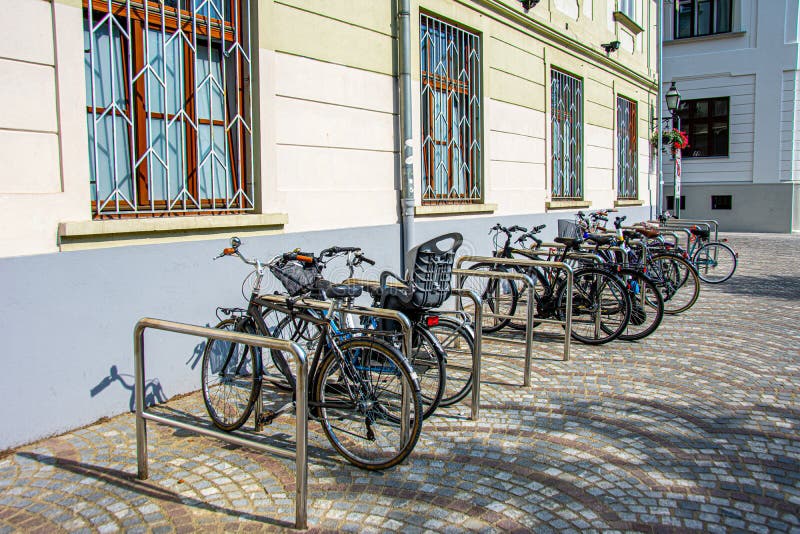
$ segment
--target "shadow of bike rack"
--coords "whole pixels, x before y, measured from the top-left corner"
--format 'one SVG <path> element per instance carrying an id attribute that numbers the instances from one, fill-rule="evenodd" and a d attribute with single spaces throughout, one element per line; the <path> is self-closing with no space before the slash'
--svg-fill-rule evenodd
<path id="1" fill-rule="evenodd" d="M 538 260 L 473 256 L 461 256 L 456 263 L 457 268 L 452 273 L 458 276 L 458 286 L 462 286 L 463 276 L 470 276 L 521 281 L 527 286 L 526 338 L 524 342 L 517 340 L 501 338 L 493 336 L 483 336 L 484 340 L 510 344 L 525 344 L 525 363 L 523 383 L 526 387 L 530 386 L 533 344 L 534 317 L 536 312 L 534 292 L 535 284 L 529 276 L 522 273 L 502 271 L 475 271 L 461 268 L 464 263 L 488 263 L 496 265 L 523 267 L 540 267 L 565 271 L 567 279 L 566 317 L 564 321 L 549 319 L 538 319 L 543 323 L 559 324 L 565 326 L 564 347 L 562 361 L 570 361 L 570 336 L 572 320 L 572 300 L 573 274 L 570 266 L 560 262 Z M 484 313 L 483 317 L 512 318 L 502 314 Z M 476 330 L 480 329 L 480 325 L 476 325 Z"/>
<path id="2" fill-rule="evenodd" d="M 142 480 L 149 478 L 146 423 L 147 420 L 225 441 L 237 445 L 281 456 L 296 459 L 296 476 L 295 529 L 307 529 L 307 445 L 308 425 L 307 394 L 308 366 L 305 353 L 298 345 L 293 342 L 271 338 L 150 318 L 143 318 L 135 325 L 134 334 L 135 393 L 138 478 Z M 144 333 L 147 329 L 151 329 L 226 341 L 288 352 L 294 356 L 297 366 L 296 427 L 296 449 L 294 453 L 287 450 L 262 443 L 231 433 L 226 433 L 146 411 L 144 404 L 145 366 Z"/>

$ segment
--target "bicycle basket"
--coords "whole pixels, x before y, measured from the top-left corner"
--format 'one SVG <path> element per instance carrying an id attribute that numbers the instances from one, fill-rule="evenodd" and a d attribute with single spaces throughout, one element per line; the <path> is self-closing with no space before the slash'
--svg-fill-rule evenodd
<path id="1" fill-rule="evenodd" d="M 276 264 L 270 265 L 270 270 L 274 275 L 282 284 L 290 296 L 294 296 L 314 288 L 316 283 L 321 277 L 320 273 L 315 265 L 304 264 L 298 261 L 289 261 L 285 262 L 280 262 Z"/>
<path id="2" fill-rule="evenodd" d="M 558 236 L 565 238 L 575 238 L 582 237 L 582 233 L 579 227 L 573 220 L 558 219 Z"/>

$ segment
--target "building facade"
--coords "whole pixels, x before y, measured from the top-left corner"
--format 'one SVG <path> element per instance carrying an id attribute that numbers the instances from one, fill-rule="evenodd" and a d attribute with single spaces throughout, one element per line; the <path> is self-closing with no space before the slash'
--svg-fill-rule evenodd
<path id="1" fill-rule="evenodd" d="M 527 225 L 547 223 L 552 237 L 558 218 L 570 218 L 577 209 L 619 208 L 633 219 L 648 219 L 656 197 L 655 164 L 648 140 L 657 99 L 657 4 L 655 0 L 543 0 L 525 10 L 518 0 L 410 0 L 408 35 L 400 32 L 401 3 L 394 0 L 163 0 L 0 0 L 5 14 L 0 23 L 7 38 L 0 45 L 0 134 L 4 165 L 0 173 L 0 265 L 4 331 L 9 338 L 2 357 L 14 371 L 0 378 L 5 398 L 3 448 L 78 426 L 132 407 L 132 327 L 140 317 L 151 316 L 198 324 L 215 324 L 214 307 L 238 304 L 246 266 L 228 259 L 212 262 L 231 234 L 242 237 L 247 254 L 265 258 L 296 247 L 314 251 L 333 244 L 361 246 L 380 268 L 398 269 L 403 245 L 401 195 L 413 195 L 413 232 L 417 239 L 456 230 L 465 234 L 464 252 L 489 253 L 488 228 L 496 222 Z M 198 388 L 196 367 L 203 341 L 155 335 L 149 347 L 148 392 L 155 400 Z M 404 138 L 400 51 L 410 49 L 410 138 Z M 45 389 L 17 379 L 47 373 Z M 405 163 L 413 174 L 413 188 L 404 190 Z"/>
<path id="2" fill-rule="evenodd" d="M 800 22 L 797 0 L 760 1 L 756 0 L 677 0 L 665 3 L 663 76 L 664 92 L 673 80 L 681 93 L 682 102 L 679 114 L 691 145 L 683 153 L 681 178 L 682 218 L 717 219 L 724 230 L 786 232 L 800 230 L 800 88 L 798 84 L 798 29 Z M 668 207 L 673 205 L 673 160 L 665 156 L 663 163 Z"/>

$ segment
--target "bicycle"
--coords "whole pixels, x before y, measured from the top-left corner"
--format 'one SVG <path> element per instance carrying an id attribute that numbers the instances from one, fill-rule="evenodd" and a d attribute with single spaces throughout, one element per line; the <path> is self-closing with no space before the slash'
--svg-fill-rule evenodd
<path id="1" fill-rule="evenodd" d="M 419 381 L 421 398 L 423 406 L 423 420 L 432 415 L 440 404 L 445 392 L 446 377 L 446 354 L 437 339 L 429 330 L 426 321 L 433 319 L 428 317 L 415 317 L 412 321 L 412 350 L 406 356 Z M 384 325 L 384 321 L 368 316 L 362 316 L 360 324 L 346 311 L 353 303 L 353 299 L 346 298 L 335 319 L 334 327 L 345 329 L 352 335 L 380 336 L 382 340 L 394 346 L 402 354 L 405 350 L 403 336 L 399 334 L 399 328 L 389 329 Z M 280 320 L 274 332 L 275 337 L 295 341 L 310 352 L 314 350 L 319 334 L 317 327 L 296 317 L 287 316 Z M 321 251 L 316 258 L 320 272 L 324 270 L 330 262 L 339 257 L 344 257 L 349 271 L 348 280 L 352 280 L 356 269 L 364 263 L 375 265 L 374 261 L 366 257 L 360 247 L 348 247 L 334 246 Z M 289 359 L 279 351 L 271 351 L 272 360 L 287 380 L 289 388 L 293 387 L 293 376 L 288 363 Z"/>
<path id="2" fill-rule="evenodd" d="M 594 266 L 580 265 L 573 271 L 573 303 L 571 336 L 582 343 L 595 345 L 610 342 L 624 332 L 630 317 L 631 304 L 625 285 L 613 272 Z M 534 281 L 534 297 L 536 301 L 536 316 L 541 319 L 554 318 L 562 322 L 566 314 L 567 276 L 560 270 L 511 266 L 486 262 L 469 266 L 470 270 L 517 271 L 527 275 Z M 500 316 L 496 323 L 483 328 L 483 332 L 494 332 L 509 324 L 514 316 L 521 295 L 515 284 L 507 280 L 497 282 L 479 277 L 464 276 L 461 285 L 479 293 L 491 312 Z M 489 230 L 494 233 L 495 257 L 508 258 L 520 255 L 528 259 L 537 260 L 541 259 L 542 252 L 533 249 L 511 248 L 511 241 L 514 231 L 526 232 L 516 240 L 521 244 L 532 237 L 538 247 L 542 242 L 534 235 L 544 229 L 544 224 L 531 230 L 516 225 L 509 228 L 497 224 Z M 571 252 L 579 250 L 582 239 L 558 237 L 555 241 L 565 245 L 560 254 L 548 254 L 548 259 L 564 262 Z M 498 238 L 501 232 L 506 235 L 505 244 L 500 248 Z"/>
<path id="3" fill-rule="evenodd" d="M 359 297 L 363 287 L 323 284 L 313 257 L 298 251 L 279 255 L 266 263 L 246 258 L 239 250 L 241 240 L 234 238 L 218 257 L 234 256 L 254 268 L 255 278 L 247 309 L 219 323 L 219 328 L 267 336 L 270 332 L 264 319 L 264 307 L 316 324 L 320 334 L 309 370 L 308 406 L 311 418 L 319 421 L 325 434 L 335 449 L 354 465 L 369 470 L 385 469 L 398 464 L 411 453 L 421 433 L 422 409 L 418 382 L 406 359 L 392 346 L 374 337 L 354 336 L 338 329 L 333 320 L 344 299 Z M 228 432 L 244 425 L 260 398 L 263 379 L 262 355 L 259 349 L 229 342 L 208 340 L 202 356 L 202 389 L 205 404 L 214 425 Z M 259 297 L 265 269 L 279 273 L 296 285 L 295 295 L 285 298 L 282 305 Z M 302 300 L 311 290 L 322 291 L 331 300 L 327 310 L 321 317 L 303 311 Z M 268 412 L 265 416 L 266 423 L 289 410 L 295 403 L 291 402 L 277 411 Z"/>
<path id="4" fill-rule="evenodd" d="M 710 237 L 710 231 L 708 227 L 702 228 L 696 224 L 688 228 L 689 236 L 689 244 L 686 252 L 687 256 L 697 269 L 698 275 L 702 281 L 711 284 L 720 284 L 731 278 L 735 272 L 738 262 L 738 255 L 725 241 L 712 241 Z M 671 216 L 670 212 L 664 212 L 658 220 L 666 223 Z"/>

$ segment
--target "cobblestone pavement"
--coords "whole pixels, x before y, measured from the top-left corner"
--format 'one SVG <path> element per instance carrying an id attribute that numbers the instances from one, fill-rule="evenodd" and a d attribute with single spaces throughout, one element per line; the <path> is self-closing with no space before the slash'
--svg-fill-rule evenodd
<path id="1" fill-rule="evenodd" d="M 313 529 L 352 531 L 646 531 L 800 531 L 800 331 L 800 277 L 796 264 L 800 251 L 799 236 L 730 234 L 730 241 L 740 252 L 740 267 L 732 281 L 714 288 L 705 285 L 698 304 L 686 314 L 667 317 L 658 332 L 641 343 L 616 342 L 599 348 L 574 344 L 572 362 L 558 362 L 560 343 L 538 343 L 531 388 L 521 388 L 522 362 L 516 349 L 501 358 L 485 357 L 481 421 L 469 421 L 467 405 L 447 409 L 424 425 L 423 434 L 412 456 L 402 465 L 386 472 L 364 472 L 340 461 L 315 423 L 310 424 L 309 524 Z M 125 415 L 22 448 L 0 458 L 0 532 L 117 531 L 271 530 L 289 528 L 294 516 L 294 463 L 150 423 L 150 480 L 137 482 L 133 415 Z M 267 428 L 273 441 L 292 441 L 293 417 L 283 417 Z M 167 411 L 203 413 L 202 401 L 196 395 L 168 403 Z"/>

